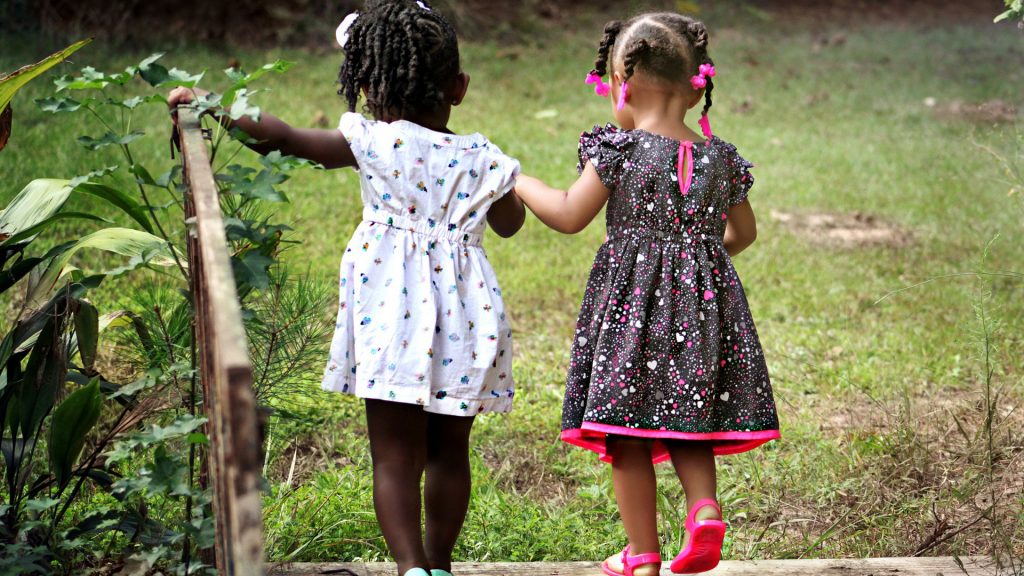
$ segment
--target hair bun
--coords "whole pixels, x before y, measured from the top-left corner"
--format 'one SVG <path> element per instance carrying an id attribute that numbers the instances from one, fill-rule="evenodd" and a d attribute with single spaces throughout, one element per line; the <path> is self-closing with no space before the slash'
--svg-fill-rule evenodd
<path id="1" fill-rule="evenodd" d="M 614 20 L 607 23 L 604 28 L 604 34 L 616 34 L 620 32 L 623 25 L 622 21 Z"/>
<path id="2" fill-rule="evenodd" d="M 706 26 L 701 22 L 697 21 L 691 23 L 689 27 L 689 31 L 693 38 L 694 47 L 698 49 L 706 48 L 708 44 L 708 32 Z"/>

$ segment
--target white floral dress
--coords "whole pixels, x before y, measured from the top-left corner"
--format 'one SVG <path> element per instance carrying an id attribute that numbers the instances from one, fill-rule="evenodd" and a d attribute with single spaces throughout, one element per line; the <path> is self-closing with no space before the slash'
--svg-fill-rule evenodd
<path id="1" fill-rule="evenodd" d="M 350 144 L 358 165 L 364 215 L 341 261 L 339 312 L 322 388 L 367 398 L 418 404 L 431 413 L 466 416 L 510 410 L 514 393 L 512 370 L 512 335 L 498 282 L 481 244 L 489 206 L 513 189 L 520 162 L 504 154 L 481 134 L 453 135 L 436 132 L 407 121 L 388 123 L 368 120 L 357 113 L 344 113 L 339 128 Z"/>

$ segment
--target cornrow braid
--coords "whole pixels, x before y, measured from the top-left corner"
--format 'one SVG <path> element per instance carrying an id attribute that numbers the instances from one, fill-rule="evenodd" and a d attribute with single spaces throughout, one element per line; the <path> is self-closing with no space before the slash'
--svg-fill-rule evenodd
<path id="1" fill-rule="evenodd" d="M 444 104 L 446 90 L 460 71 L 458 42 L 454 28 L 440 13 L 412 0 L 370 0 L 352 25 L 344 48 L 345 58 L 339 73 L 339 93 L 347 102 L 349 110 L 355 112 L 361 93 L 365 94 L 365 109 L 376 118 L 392 117 L 401 118 L 434 112 Z"/>
<path id="2" fill-rule="evenodd" d="M 640 71 L 664 82 L 689 87 L 689 79 L 699 73 L 699 66 L 703 64 L 714 65 L 708 53 L 709 34 L 706 26 L 701 22 L 677 13 L 665 12 L 641 14 L 616 27 L 609 57 L 622 62 L 626 80 Z M 713 79 L 708 76 L 704 92 L 705 103 L 702 114 L 706 114 L 712 105 Z M 606 26 L 605 39 L 601 41 L 603 50 L 609 34 Z M 603 53 L 599 51 L 599 62 Z"/>
<path id="3" fill-rule="evenodd" d="M 609 57 L 609 52 L 614 45 L 623 25 L 621 21 L 616 20 L 607 23 L 604 29 L 604 35 L 601 41 L 598 52 L 598 56 L 595 61 L 592 73 L 600 77 L 606 76 L 607 70 L 607 65 Z"/>
<path id="4" fill-rule="evenodd" d="M 652 51 L 653 46 L 647 39 L 642 37 L 632 41 L 626 49 L 623 56 L 624 72 L 624 82 L 629 80 L 634 74 L 635 69 L 645 55 Z"/>

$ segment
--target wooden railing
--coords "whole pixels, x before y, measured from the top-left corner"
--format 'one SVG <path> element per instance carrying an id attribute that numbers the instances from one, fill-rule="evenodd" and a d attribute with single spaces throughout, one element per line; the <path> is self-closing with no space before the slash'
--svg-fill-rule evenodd
<path id="1" fill-rule="evenodd" d="M 186 222 L 188 226 L 188 256 L 192 280 L 191 292 L 194 300 L 204 408 L 208 421 L 207 477 L 213 488 L 213 509 L 216 521 L 215 563 L 219 574 L 227 576 L 255 576 L 263 574 L 263 557 L 261 503 L 261 438 L 247 343 L 228 252 L 228 247 L 208 150 L 197 114 L 193 110 L 179 109 L 177 117 L 178 135 L 186 185 Z"/>

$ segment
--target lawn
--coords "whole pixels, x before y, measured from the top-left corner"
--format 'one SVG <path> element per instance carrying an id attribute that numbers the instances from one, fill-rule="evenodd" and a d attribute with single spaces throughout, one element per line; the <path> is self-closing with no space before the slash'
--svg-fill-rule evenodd
<path id="1" fill-rule="evenodd" d="M 990 25 L 999 3 L 975 19 L 837 19 L 824 23 L 725 4 L 705 7 L 718 73 L 711 119 L 716 132 L 757 165 L 751 200 L 759 220 L 759 242 L 736 259 L 765 348 L 779 409 L 783 439 L 751 453 L 719 459 L 721 499 L 730 524 L 728 558 L 891 556 L 1008 552 L 1024 556 L 1024 415 L 1024 286 L 1019 278 L 957 274 L 986 270 L 1024 270 L 1024 200 L 1010 194 L 1003 167 L 988 151 L 1020 153 L 1020 124 L 992 122 L 990 109 L 1024 105 L 1024 36 L 1011 25 Z M 516 336 L 517 406 L 509 416 L 484 416 L 475 426 L 473 503 L 456 553 L 458 560 L 505 561 L 598 559 L 621 548 L 624 538 L 611 494 L 610 472 L 594 456 L 557 441 L 563 380 L 576 313 L 590 264 L 605 232 L 598 222 L 576 236 L 561 236 L 532 220 L 510 241 L 490 235 L 486 246 L 505 293 Z M 372 514 L 370 464 L 360 404 L 321 392 L 314 372 L 306 389 L 287 400 L 292 416 L 271 421 L 265 515 L 268 557 L 273 560 L 380 560 L 388 557 Z M 602 19 L 594 14 L 574 21 L 571 31 L 553 24 L 516 46 L 477 42 L 463 45 L 464 67 L 473 76 L 469 96 L 452 118 L 455 131 L 480 131 L 522 162 L 524 171 L 560 186 L 573 182 L 579 132 L 610 119 L 609 109 L 581 81 L 593 62 Z M 209 68 L 214 88 L 231 57 L 250 69 L 279 57 L 298 62 L 285 76 L 268 78 L 256 100 L 265 109 L 297 125 L 333 124 L 343 110 L 334 82 L 340 58 L 331 50 L 230 50 L 183 46 L 169 51 L 167 62 L 191 71 Z M 292 268 L 332 287 L 340 256 L 362 213 L 355 173 L 307 170 L 295 175 L 278 218 L 291 224 L 300 243 L 284 257 Z M 114 161 L 84 151 L 74 139 L 100 131 L 89 119 L 45 116 L 30 103 L 53 89 L 38 81 L 15 101 L 15 133 L 1 156 L 4 202 L 33 177 L 73 177 Z M 144 49 L 110 49 L 98 41 L 60 71 L 67 74 L 86 64 L 112 71 L 143 59 Z M 665 467 L 661 502 L 666 554 L 677 547 L 682 526 L 681 493 Z M 169 167 L 169 121 L 154 110 L 139 123 L 149 134 L 140 161 Z M 865 239 L 830 239 L 830 229 L 804 229 L 808 213 L 832 217 L 880 232 Z M 0 71 L 36 60 L 59 42 L 33 37 L 0 53 Z M 997 319 L 988 378 L 978 308 Z M 998 402 L 985 404 L 987 381 L 1004 393 Z M 987 415 L 994 417 L 991 445 L 982 436 Z M 109 305 L 132 306 L 125 296 Z"/>

